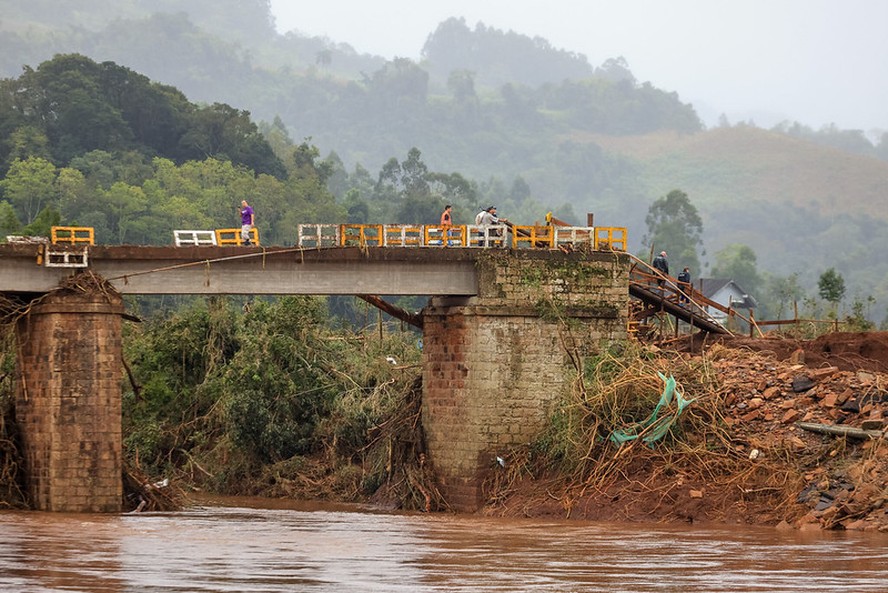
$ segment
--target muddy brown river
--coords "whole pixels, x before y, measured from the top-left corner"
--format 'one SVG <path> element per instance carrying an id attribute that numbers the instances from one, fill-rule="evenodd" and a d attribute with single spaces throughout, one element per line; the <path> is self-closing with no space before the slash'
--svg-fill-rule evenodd
<path id="1" fill-rule="evenodd" d="M 183 512 L 130 515 L 78 515 L 0 511 L 0 589 L 3 593 L 72 592 L 412 592 L 735 592 L 888 592 L 888 535 L 839 532 L 814 533 L 782 532 L 769 528 L 603 524 L 571 521 L 521 520 L 444 515 L 385 514 L 359 508 L 276 503 L 246 499 L 209 499 Z"/>

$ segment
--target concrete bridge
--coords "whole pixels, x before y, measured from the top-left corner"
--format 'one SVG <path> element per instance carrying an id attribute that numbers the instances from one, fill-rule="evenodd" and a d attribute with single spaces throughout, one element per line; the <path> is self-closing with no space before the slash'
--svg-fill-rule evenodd
<path id="1" fill-rule="evenodd" d="M 572 357 L 595 351 L 604 342 L 626 338 L 630 258 L 624 253 L 611 251 L 521 250 L 512 249 L 344 247 L 325 248 L 72 246 L 39 244 L 0 244 L 0 293 L 23 312 L 15 321 L 19 351 L 16 387 L 16 416 L 22 433 L 31 503 L 40 510 L 118 512 L 121 508 L 121 318 L 125 313 L 120 295 L 182 294 L 201 295 L 235 294 L 416 295 L 432 297 L 423 312 L 423 419 L 429 455 L 446 498 L 456 510 L 474 510 L 482 503 L 484 479 L 496 469 L 495 458 L 509 447 L 528 442 L 546 422 L 549 405 L 571 387 Z M 83 291 L 78 279 L 84 271 L 105 279 L 116 291 Z"/>

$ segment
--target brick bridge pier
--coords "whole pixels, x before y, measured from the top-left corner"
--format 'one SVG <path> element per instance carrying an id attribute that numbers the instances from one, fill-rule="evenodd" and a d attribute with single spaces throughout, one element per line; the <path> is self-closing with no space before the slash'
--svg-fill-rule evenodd
<path id="1" fill-rule="evenodd" d="M 33 509 L 46 511 L 87 512 L 119 512 L 122 507 L 121 372 L 121 317 L 124 308 L 120 296 L 113 294 L 58 291 L 32 303 L 29 313 L 18 319 L 15 329 L 18 346 L 18 369 L 16 385 L 16 416 L 21 435 L 27 478 L 27 490 Z"/>
<path id="2" fill-rule="evenodd" d="M 478 258 L 479 295 L 465 298 L 435 297 L 423 312 L 423 396 L 422 415 L 428 450 L 444 496 L 455 510 L 474 512 L 484 501 L 483 483 L 493 472 L 503 471 L 497 457 L 508 463 L 507 448 L 528 443 L 545 427 L 552 404 L 569 390 L 576 372 L 570 357 L 595 352 L 606 342 L 626 339 L 627 320 L 628 260 L 624 254 L 597 252 L 590 254 L 550 252 L 488 253 L 490 257 Z"/>

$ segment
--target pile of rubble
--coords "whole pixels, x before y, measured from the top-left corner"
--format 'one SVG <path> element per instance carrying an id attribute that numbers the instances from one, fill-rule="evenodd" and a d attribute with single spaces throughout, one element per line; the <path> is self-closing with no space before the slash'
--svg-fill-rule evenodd
<path id="1" fill-rule="evenodd" d="M 718 375 L 727 423 L 737 448 L 752 459 L 791 459 L 798 463 L 806 484 L 798 493 L 795 511 L 781 526 L 805 529 L 812 528 L 872 530 L 888 531 L 888 433 L 885 428 L 888 415 L 888 373 L 869 370 L 844 370 L 817 353 L 816 364 L 806 363 L 806 350 L 797 346 L 783 361 L 772 347 L 756 352 L 743 345 L 727 343 L 711 346 L 707 354 Z"/>

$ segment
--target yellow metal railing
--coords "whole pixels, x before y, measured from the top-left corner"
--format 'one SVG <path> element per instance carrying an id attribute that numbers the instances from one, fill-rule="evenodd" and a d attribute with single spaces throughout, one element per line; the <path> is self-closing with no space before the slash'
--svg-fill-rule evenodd
<path id="1" fill-rule="evenodd" d="M 534 249 L 551 249 L 554 245 L 554 227 L 550 226 L 526 225 L 513 225 L 512 230 L 512 246 L 517 249 L 523 247 Z"/>
<path id="2" fill-rule="evenodd" d="M 596 227 L 594 238 L 594 250 L 601 250 L 625 251 L 627 247 L 627 233 L 625 227 Z"/>
<path id="3" fill-rule="evenodd" d="M 424 241 L 423 245 L 428 246 L 454 246 L 454 247 L 466 245 L 466 225 L 456 225 L 451 227 L 431 226 L 424 227 L 423 239 Z"/>
<path id="4" fill-rule="evenodd" d="M 215 232 L 217 245 L 234 245 L 239 246 L 244 244 L 241 235 L 241 228 L 229 228 L 227 229 L 216 229 Z M 258 229 L 254 227 L 250 231 L 250 239 L 251 245 L 260 245 Z"/>
<path id="5" fill-rule="evenodd" d="M 383 225 L 353 224 L 343 224 L 340 228 L 340 236 L 341 246 L 384 246 Z"/>
<path id="6" fill-rule="evenodd" d="M 94 228 L 89 227 L 53 226 L 51 229 L 51 240 L 53 244 L 65 243 L 95 245 L 94 234 Z"/>

